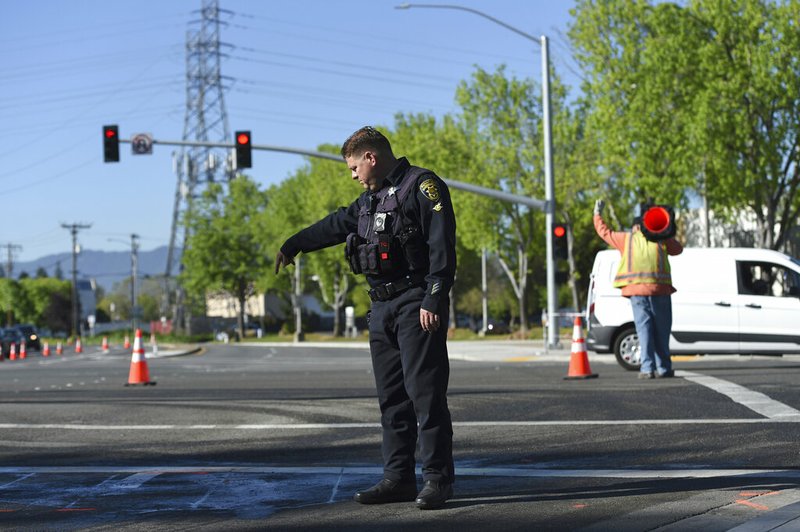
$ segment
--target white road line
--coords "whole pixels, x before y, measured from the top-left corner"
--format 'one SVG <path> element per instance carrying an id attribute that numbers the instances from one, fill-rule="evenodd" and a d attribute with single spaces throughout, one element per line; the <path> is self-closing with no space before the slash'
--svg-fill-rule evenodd
<path id="1" fill-rule="evenodd" d="M 800 470 L 794 469 L 536 469 L 505 467 L 465 467 L 455 469 L 459 476 L 538 478 L 542 477 L 561 478 L 616 478 L 637 479 L 660 478 L 709 478 L 732 477 L 775 478 L 800 479 Z M 0 467 L 0 474 L 103 474 L 130 473 L 134 476 L 143 475 L 154 476 L 168 474 L 192 474 L 201 473 L 216 474 L 223 473 L 295 475 L 330 475 L 339 478 L 346 475 L 382 475 L 383 467 L 285 467 L 263 466 L 222 466 L 198 467 L 180 466 L 153 467 L 141 466 L 137 467 L 123 466 L 63 466 L 23 467 Z"/>
<path id="2" fill-rule="evenodd" d="M 146 482 L 156 477 L 161 473 L 158 472 L 139 472 L 141 473 L 136 473 L 118 481 L 113 483 L 110 487 L 111 489 L 120 490 L 136 489 Z"/>
<path id="3" fill-rule="evenodd" d="M 760 393 L 728 381 L 688 371 L 676 371 L 676 375 L 711 389 L 729 397 L 734 401 L 774 421 L 790 421 L 795 422 L 800 421 L 800 411 Z"/>
<path id="4" fill-rule="evenodd" d="M 287 423 L 265 424 L 224 424 L 190 425 L 167 424 L 149 425 L 105 425 L 83 424 L 58 424 L 52 423 L 36 424 L 14 423 L 0 423 L 0 429 L 49 430 L 108 431 L 130 431 L 135 430 L 146 431 L 181 430 L 189 431 L 200 430 L 242 430 L 249 431 L 302 430 L 380 429 L 380 424 L 376 423 Z M 454 427 L 474 428 L 479 427 L 532 427 L 555 426 L 609 426 L 632 425 L 681 425 L 734 424 L 800 423 L 800 416 L 777 416 L 769 418 L 692 419 L 659 419 L 603 420 L 543 421 L 493 421 L 453 422 Z"/>

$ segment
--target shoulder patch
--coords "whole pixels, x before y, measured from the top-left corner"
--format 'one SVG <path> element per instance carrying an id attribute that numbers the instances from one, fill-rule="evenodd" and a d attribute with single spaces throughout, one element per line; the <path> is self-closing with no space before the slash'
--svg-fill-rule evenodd
<path id="1" fill-rule="evenodd" d="M 427 179 L 421 183 L 419 188 L 425 197 L 431 201 L 437 201 L 440 197 L 438 187 L 434 179 Z"/>

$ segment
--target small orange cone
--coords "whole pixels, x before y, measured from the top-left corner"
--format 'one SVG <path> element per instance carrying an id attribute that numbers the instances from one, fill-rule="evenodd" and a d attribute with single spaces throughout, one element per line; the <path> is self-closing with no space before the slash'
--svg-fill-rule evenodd
<path id="1" fill-rule="evenodd" d="M 145 357 L 145 353 L 142 341 L 141 329 L 136 329 L 135 337 L 130 369 L 128 381 L 125 386 L 141 384 L 146 385 L 155 385 L 156 382 L 149 381 L 149 372 Z"/>
<path id="2" fill-rule="evenodd" d="M 82 353 L 82 345 L 80 337 L 77 337 L 75 345 L 75 353 L 78 354 Z"/>
<path id="3" fill-rule="evenodd" d="M 10 349 L 9 360 L 17 360 L 16 347 L 16 345 L 12 342 L 10 345 Z"/>
<path id="4" fill-rule="evenodd" d="M 43 347 L 42 354 L 45 358 L 46 357 L 50 356 L 51 352 L 49 344 L 49 342 L 45 341 Z"/>
<path id="5" fill-rule="evenodd" d="M 20 348 L 19 359 L 23 359 L 27 358 L 27 354 L 26 345 L 25 341 L 21 341 Z"/>
<path id="6" fill-rule="evenodd" d="M 61 341 L 57 341 L 56 348 L 56 353 L 59 357 L 60 356 L 63 354 L 63 347 Z"/>
<path id="7" fill-rule="evenodd" d="M 124 343 L 123 348 L 126 349 L 126 350 L 131 348 L 131 344 L 129 338 L 130 337 L 126 334 L 124 337 Z"/>
<path id="8" fill-rule="evenodd" d="M 599 377 L 591 372 L 582 329 L 582 322 L 580 317 L 575 317 L 574 324 L 570 364 L 568 370 L 568 375 L 564 378 L 568 380 L 575 379 L 585 379 Z"/>
<path id="9" fill-rule="evenodd" d="M 108 339 L 105 335 L 102 340 L 102 344 L 101 348 L 103 353 L 108 353 L 109 351 L 109 346 Z"/>

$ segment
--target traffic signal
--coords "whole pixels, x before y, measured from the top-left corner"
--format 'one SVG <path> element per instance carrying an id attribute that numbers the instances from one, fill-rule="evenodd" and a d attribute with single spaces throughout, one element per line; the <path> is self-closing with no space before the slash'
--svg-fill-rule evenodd
<path id="1" fill-rule="evenodd" d="M 119 162 L 120 158 L 119 151 L 119 140 L 118 125 L 107 125 L 103 127 L 104 162 Z"/>
<path id="2" fill-rule="evenodd" d="M 553 254 L 555 259 L 568 259 L 568 249 L 567 238 L 568 228 L 567 224 L 554 224 L 552 228 L 553 244 Z"/>
<path id="3" fill-rule="evenodd" d="M 247 168 L 252 168 L 252 159 L 251 155 L 252 151 L 251 146 L 251 138 L 250 131 L 237 131 L 235 134 L 236 158 L 236 169 Z"/>

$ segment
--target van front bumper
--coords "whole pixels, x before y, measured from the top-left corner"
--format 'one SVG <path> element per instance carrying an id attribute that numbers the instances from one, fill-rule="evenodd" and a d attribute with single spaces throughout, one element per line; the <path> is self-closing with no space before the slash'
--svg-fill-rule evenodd
<path id="1" fill-rule="evenodd" d="M 587 349 L 591 350 L 598 353 L 608 353 L 612 351 L 612 342 L 616 328 L 614 327 L 606 327 L 595 325 L 588 332 L 586 341 Z"/>

